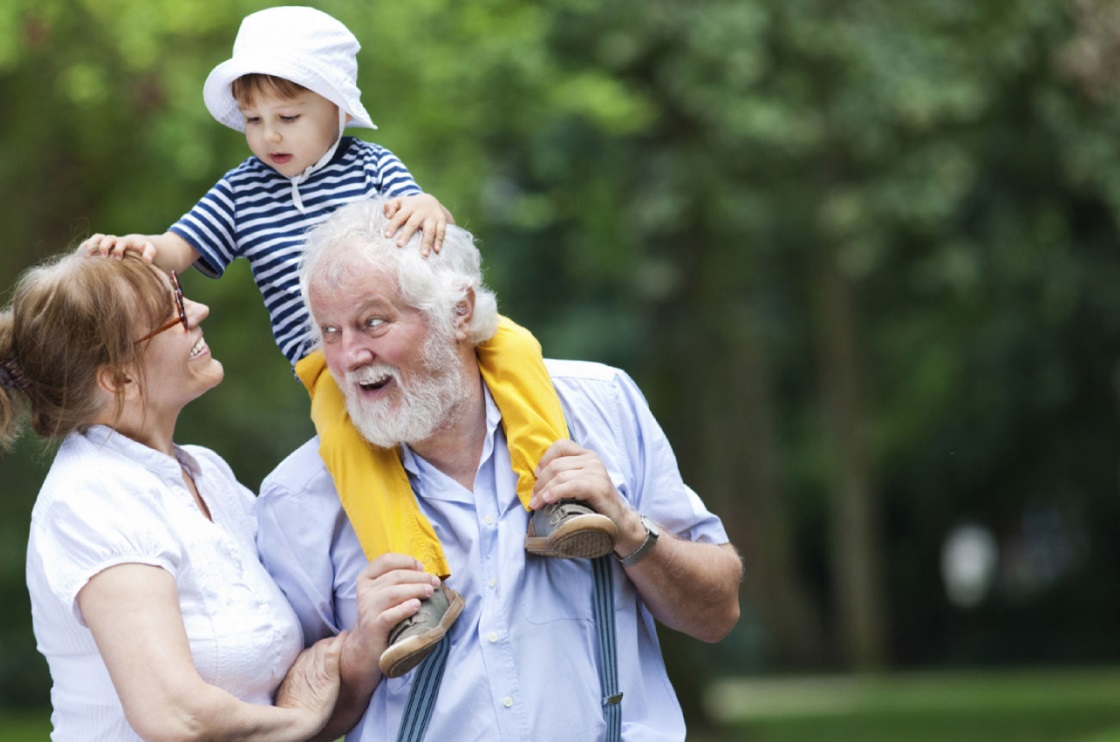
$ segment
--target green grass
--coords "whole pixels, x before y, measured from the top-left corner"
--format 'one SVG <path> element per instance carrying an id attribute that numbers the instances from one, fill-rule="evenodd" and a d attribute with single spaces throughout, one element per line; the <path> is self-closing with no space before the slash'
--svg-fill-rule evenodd
<path id="1" fill-rule="evenodd" d="M 49 709 L 30 711 L 7 709 L 1 709 L 0 714 L 0 742 L 36 742 L 49 740 L 51 728 Z"/>
<path id="2" fill-rule="evenodd" d="M 749 740 L 753 742 L 1045 742 L 1120 742 L 1120 670 L 1092 670 L 895 674 L 883 675 L 726 680 L 714 685 L 707 697 L 709 711 L 721 722 L 723 731 L 711 740 Z"/>
<path id="3" fill-rule="evenodd" d="M 1120 668 L 1103 670 L 916 673 L 850 676 L 727 679 L 715 682 L 706 695 L 706 706 L 720 729 L 703 733 L 693 728 L 688 742 L 1120 742 Z M 0 710 L 0 742 L 32 742 L 49 739 L 49 711 Z"/>

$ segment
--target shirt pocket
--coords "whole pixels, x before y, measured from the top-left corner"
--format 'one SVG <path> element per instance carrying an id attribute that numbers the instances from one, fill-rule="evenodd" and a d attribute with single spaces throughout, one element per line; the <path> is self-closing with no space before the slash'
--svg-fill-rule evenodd
<path id="1" fill-rule="evenodd" d="M 533 558 L 527 559 L 521 578 L 519 593 L 522 611 L 529 623 L 542 624 L 563 620 L 593 620 L 592 596 L 594 585 L 590 559 Z"/>

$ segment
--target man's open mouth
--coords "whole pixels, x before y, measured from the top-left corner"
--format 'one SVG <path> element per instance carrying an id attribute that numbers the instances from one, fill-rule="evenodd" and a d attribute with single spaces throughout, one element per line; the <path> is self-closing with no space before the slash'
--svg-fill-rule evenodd
<path id="1" fill-rule="evenodd" d="M 376 391 L 386 386 L 392 379 L 392 375 L 384 375 L 375 379 L 359 381 L 358 386 L 364 391 Z"/>

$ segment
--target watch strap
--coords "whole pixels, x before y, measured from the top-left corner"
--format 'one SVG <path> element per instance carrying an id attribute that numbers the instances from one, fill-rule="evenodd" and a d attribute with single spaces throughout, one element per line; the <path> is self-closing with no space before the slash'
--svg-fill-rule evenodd
<path id="1" fill-rule="evenodd" d="M 650 519 L 643 515 L 641 519 L 646 528 L 646 537 L 640 546 L 630 554 L 624 557 L 616 557 L 623 567 L 630 567 L 636 564 L 646 557 L 656 543 L 659 533 L 656 526 Z"/>

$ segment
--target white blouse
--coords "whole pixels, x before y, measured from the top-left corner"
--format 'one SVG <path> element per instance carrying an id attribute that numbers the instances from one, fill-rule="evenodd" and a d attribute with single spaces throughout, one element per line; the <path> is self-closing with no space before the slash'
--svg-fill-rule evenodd
<path id="1" fill-rule="evenodd" d="M 204 680 L 249 703 L 270 704 L 274 692 L 302 647 L 302 633 L 289 604 L 257 559 L 252 493 L 237 482 L 227 464 L 213 452 L 197 446 L 177 447 L 174 459 L 98 425 L 83 434 L 70 434 L 61 445 L 33 508 L 27 559 L 27 581 L 38 648 L 48 661 L 52 679 L 52 740 L 113 741 L 140 740 L 127 722 L 119 699 L 76 600 L 79 591 L 95 574 L 120 563 L 140 563 L 164 568 L 174 577 L 195 667 Z M 205 518 L 181 477 L 180 463 L 188 468 L 213 520 Z"/>

